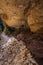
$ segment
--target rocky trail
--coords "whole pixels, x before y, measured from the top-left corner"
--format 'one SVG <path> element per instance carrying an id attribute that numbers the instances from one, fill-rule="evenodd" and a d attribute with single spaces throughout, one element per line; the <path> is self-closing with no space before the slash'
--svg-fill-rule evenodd
<path id="1" fill-rule="evenodd" d="M 26 47 L 22 41 L 19 41 L 13 37 L 10 37 L 6 36 L 3 32 L 0 36 L 0 65 L 23 65 L 21 64 L 26 65 L 38 65 L 38 64 L 32 57 L 31 53 L 30 52 Z"/>
<path id="2" fill-rule="evenodd" d="M 23 65 L 43 65 L 43 40 L 42 40 L 43 39 L 41 35 L 41 38 L 38 35 L 34 34 L 33 35 L 30 33 L 29 34 L 27 32 L 28 36 L 26 35 L 26 33 L 23 32 L 23 33 L 21 33 L 16 36 L 15 36 L 15 39 L 14 36 L 8 36 L 3 33 L 0 34 L 0 65 L 22 65 L 23 64 Z M 42 38 L 42 39 L 41 38 Z M 37 44 L 36 43 L 37 43 Z"/>

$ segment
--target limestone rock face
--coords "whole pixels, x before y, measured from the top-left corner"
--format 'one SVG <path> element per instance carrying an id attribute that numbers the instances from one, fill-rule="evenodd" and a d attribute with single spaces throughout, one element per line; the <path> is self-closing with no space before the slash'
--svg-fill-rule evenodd
<path id="1" fill-rule="evenodd" d="M 39 29 L 43 29 L 43 0 L 21 0 L 23 1 L 19 0 L 12 0 L 14 1 L 10 0 L 11 1 L 7 0 L 0 0 L 0 16 L 2 19 L 8 26 L 13 27 L 19 28 L 19 27 L 23 25 L 27 26 L 27 22 L 28 24 L 28 25 L 33 33 L 34 32 L 41 30 Z"/>

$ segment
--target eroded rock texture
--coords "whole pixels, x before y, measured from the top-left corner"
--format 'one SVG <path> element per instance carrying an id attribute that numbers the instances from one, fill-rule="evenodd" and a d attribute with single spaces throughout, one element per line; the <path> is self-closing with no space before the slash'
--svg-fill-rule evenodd
<path id="1" fill-rule="evenodd" d="M 33 58 L 30 52 L 30 50 L 28 50 L 24 44 L 24 42 L 20 41 L 19 41 L 13 37 L 8 37 L 5 35 L 1 34 L 1 35 L 0 39 L 1 37 L 0 42 L 0 65 L 39 65 L 37 63 Z"/>
<path id="2" fill-rule="evenodd" d="M 40 31 L 40 34 L 43 30 L 43 0 L 39 0 L 35 3 L 37 4 L 34 4 L 33 8 L 32 8 L 29 16 L 28 17 L 28 22 L 30 26 L 31 31 L 35 31 L 33 32 L 38 31 Z"/>
<path id="3" fill-rule="evenodd" d="M 27 26 L 27 22 L 28 24 L 28 25 L 30 28 L 32 32 L 40 31 L 41 28 L 43 32 L 43 0 L 21 0 L 23 1 L 19 0 L 9 0 L 11 1 L 7 0 L 0 0 L 0 16 L 2 19 L 8 26 L 13 27 L 19 28 L 19 27 L 23 25 Z"/>
<path id="4" fill-rule="evenodd" d="M 8 26 L 19 28 L 21 25 L 25 25 L 26 23 L 25 22 L 24 11 L 25 7 L 27 7 L 26 3 L 27 5 L 28 1 L 22 0 L 24 1 L 19 0 L 15 1 L 17 0 L 12 0 L 14 1 L 10 0 L 11 1 L 7 0 L 8 1 L 3 0 L 1 1 L 0 2 L 1 6 L 0 4 L 0 13 L 3 20 Z M 24 3 L 25 1 L 25 4 Z"/>

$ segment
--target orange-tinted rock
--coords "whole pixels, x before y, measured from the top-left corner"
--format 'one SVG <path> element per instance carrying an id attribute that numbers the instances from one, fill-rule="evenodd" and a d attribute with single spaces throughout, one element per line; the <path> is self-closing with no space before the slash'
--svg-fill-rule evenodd
<path id="1" fill-rule="evenodd" d="M 43 0 L 24 0 L 20 1 L 22 0 L 16 0 L 18 1 L 15 0 L 11 1 L 13 0 L 8 1 L 10 0 L 4 1 L 6 0 L 0 0 L 0 16 L 2 19 L 8 26 L 18 28 L 22 25 L 26 25 L 27 27 L 27 22 L 32 32 L 36 32 L 40 30 L 42 28 L 43 30 Z"/>

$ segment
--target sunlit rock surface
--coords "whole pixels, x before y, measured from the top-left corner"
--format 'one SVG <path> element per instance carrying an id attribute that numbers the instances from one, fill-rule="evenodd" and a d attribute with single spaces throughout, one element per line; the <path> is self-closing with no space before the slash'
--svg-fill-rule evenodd
<path id="1" fill-rule="evenodd" d="M 26 47 L 22 41 L 19 41 L 13 37 L 9 37 L 4 34 L 1 34 L 0 37 L 0 65 L 39 65 L 37 63 L 33 58 L 30 52 Z M 2 42 L 3 42 L 3 43 L 2 44 Z"/>
<path id="2" fill-rule="evenodd" d="M 8 26 L 13 27 L 19 28 L 21 25 L 25 25 L 26 23 L 25 22 L 24 11 L 27 6 L 26 4 L 29 2 L 25 0 L 22 1 L 20 0 L 15 1 L 17 0 L 12 0 L 14 1 L 10 0 L 11 1 L 7 0 L 8 1 L 3 0 L 1 1 L 0 2 L 0 14 L 2 19 Z M 25 3 L 24 4 L 24 2 L 25 2 Z"/>
<path id="3" fill-rule="evenodd" d="M 30 26 L 31 31 L 35 32 L 38 31 L 38 33 L 42 33 L 43 31 L 43 0 L 39 0 L 35 3 L 37 4 L 34 4 L 33 8 L 31 9 L 30 14 L 28 17 L 28 23 Z"/>
<path id="4" fill-rule="evenodd" d="M 43 31 L 43 4 L 43 0 L 12 0 L 14 1 L 10 0 L 11 1 L 7 0 L 0 0 L 0 16 L 2 19 L 8 26 L 13 27 L 19 28 L 19 27 L 23 25 L 27 26 L 27 22 L 32 32 L 40 31 L 40 29 L 42 29 L 41 31 Z"/>

